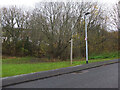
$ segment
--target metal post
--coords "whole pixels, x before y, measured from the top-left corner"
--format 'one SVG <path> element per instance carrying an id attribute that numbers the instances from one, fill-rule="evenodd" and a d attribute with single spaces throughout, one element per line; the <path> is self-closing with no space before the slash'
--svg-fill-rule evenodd
<path id="1" fill-rule="evenodd" d="M 70 55 L 71 63 L 72 65 L 72 52 L 73 42 L 73 38 L 71 38 L 71 54 Z"/>
<path id="2" fill-rule="evenodd" d="M 72 36 L 70 37 L 72 37 L 70 43 L 71 41 L 71 46 L 70 57 L 71 63 L 72 65 L 73 53 L 73 49 L 72 51 L 73 45 L 73 36 L 74 32 L 73 31 L 74 27 L 77 22 L 77 19 L 76 19 L 74 24 L 72 24 L 72 29 L 71 27 L 72 32 Z"/>
<path id="3" fill-rule="evenodd" d="M 87 37 L 87 25 L 86 14 L 85 17 L 85 34 L 86 46 L 86 64 L 88 64 L 88 50 Z"/>

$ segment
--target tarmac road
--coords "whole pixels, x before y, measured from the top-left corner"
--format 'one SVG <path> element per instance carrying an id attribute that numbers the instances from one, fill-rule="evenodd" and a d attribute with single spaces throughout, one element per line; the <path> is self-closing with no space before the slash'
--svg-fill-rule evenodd
<path id="1" fill-rule="evenodd" d="M 105 65 L 100 67 L 90 69 L 77 72 L 73 73 L 66 74 L 52 77 L 38 80 L 34 81 L 27 82 L 23 83 L 10 86 L 4 87 L 7 88 L 118 88 L 118 63 L 114 63 L 116 64 Z"/>

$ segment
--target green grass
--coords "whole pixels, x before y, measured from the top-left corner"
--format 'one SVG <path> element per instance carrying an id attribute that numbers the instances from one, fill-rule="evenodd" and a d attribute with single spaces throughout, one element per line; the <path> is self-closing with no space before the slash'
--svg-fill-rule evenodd
<path id="1" fill-rule="evenodd" d="M 57 62 L 53 62 L 39 63 L 25 63 L 22 61 L 28 61 L 32 58 L 26 57 L 24 58 L 14 59 L 10 59 L 10 62 L 9 59 L 7 59 L 3 60 L 2 71 L 2 77 L 14 76 L 15 75 L 26 74 L 35 72 L 44 71 L 56 69 L 61 68 L 67 67 L 74 66 L 82 64 L 85 64 L 85 61 L 73 61 L 73 63 L 71 66 L 70 61 Z M 109 59 L 101 59 L 93 60 L 89 60 L 89 63 L 98 62 L 108 60 L 112 60 L 113 58 Z M 20 59 L 22 63 L 20 64 L 19 65 L 18 61 L 21 62 L 19 61 Z M 15 63 L 12 63 L 13 62 Z"/>
<path id="2" fill-rule="evenodd" d="M 43 61 L 47 61 L 47 59 L 37 59 L 33 57 L 16 57 L 18 58 L 14 58 L 2 59 L 2 77 L 14 76 L 15 75 L 26 74 L 35 72 L 46 71 L 56 69 L 67 67 L 74 66 L 82 64 L 85 64 L 86 63 L 85 59 L 81 60 L 79 59 L 75 59 L 74 58 L 73 63 L 71 66 L 70 61 L 70 60 L 58 62 L 40 62 Z M 120 57 L 119 55 L 118 57 L 118 52 L 113 52 L 115 53 L 104 53 L 102 54 L 89 56 L 89 63 L 98 62 L 107 60 L 118 59 L 116 58 Z"/>
<path id="3" fill-rule="evenodd" d="M 89 55 L 89 59 L 99 59 L 112 58 L 116 58 L 120 57 L 118 53 L 120 53 L 120 52 L 116 51 L 118 52 L 105 53 L 100 54 L 98 55 L 94 55 L 94 54 L 90 56 Z"/>

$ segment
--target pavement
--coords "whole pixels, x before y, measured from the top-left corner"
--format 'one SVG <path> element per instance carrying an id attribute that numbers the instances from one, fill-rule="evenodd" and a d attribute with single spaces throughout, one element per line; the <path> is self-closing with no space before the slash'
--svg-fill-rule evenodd
<path id="1" fill-rule="evenodd" d="M 93 68 L 80 71 L 73 72 L 73 73 L 64 74 L 52 77 L 41 79 L 33 81 L 21 83 L 14 85 L 12 85 L 4 87 L 5 88 L 118 88 L 118 63 L 115 63 L 113 64 L 100 66 L 100 67 Z"/>

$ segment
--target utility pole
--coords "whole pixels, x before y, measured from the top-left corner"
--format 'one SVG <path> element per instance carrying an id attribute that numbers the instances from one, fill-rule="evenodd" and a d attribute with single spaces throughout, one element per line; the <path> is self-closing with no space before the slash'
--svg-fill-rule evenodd
<path id="1" fill-rule="evenodd" d="M 86 64 L 88 64 L 88 48 L 87 35 L 87 23 L 86 16 L 91 13 L 88 12 L 86 13 L 85 14 L 85 34 L 86 46 Z"/>
<path id="2" fill-rule="evenodd" d="M 70 57 L 71 64 L 72 64 L 73 56 L 73 34 L 74 34 L 73 30 L 79 18 L 79 16 L 77 20 L 76 18 L 74 25 L 73 23 L 72 26 L 71 31 L 72 29 L 71 41 L 70 39 L 71 44 Z"/>
<path id="3" fill-rule="evenodd" d="M 75 25 L 76 24 L 72 25 L 72 29 L 71 27 L 72 33 L 71 38 L 70 43 L 71 41 L 71 45 L 70 58 L 71 63 L 72 65 L 73 55 L 73 29 Z M 77 22 L 76 20 L 75 23 Z"/>
<path id="4" fill-rule="evenodd" d="M 73 49 L 72 51 L 73 43 L 73 36 L 72 34 L 71 43 L 71 55 L 70 53 L 71 65 L 72 63 L 72 59 L 73 59 L 72 55 Z"/>

